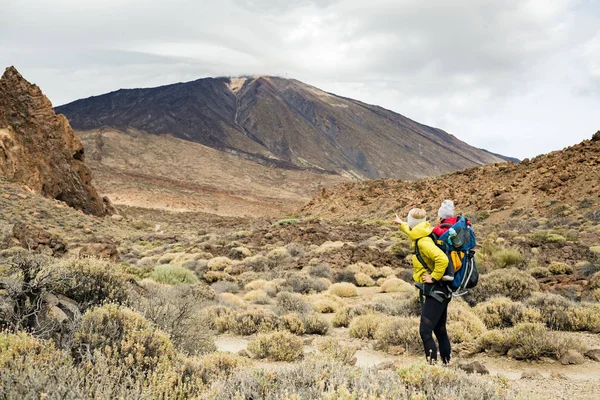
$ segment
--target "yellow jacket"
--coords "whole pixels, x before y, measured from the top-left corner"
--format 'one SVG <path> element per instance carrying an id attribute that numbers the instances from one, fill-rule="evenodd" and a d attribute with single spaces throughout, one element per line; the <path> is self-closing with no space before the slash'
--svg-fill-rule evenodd
<path id="1" fill-rule="evenodd" d="M 447 255 L 437 246 L 429 236 L 432 232 L 429 222 L 423 222 L 417 225 L 411 230 L 405 221 L 400 225 L 400 229 L 411 239 L 412 244 L 411 248 L 414 252 L 414 247 L 417 239 L 419 239 L 419 248 L 421 256 L 430 269 L 428 271 L 418 260 L 415 254 L 412 258 L 414 269 L 413 278 L 416 282 L 423 283 L 422 276 L 430 270 L 432 271 L 431 275 L 434 280 L 438 281 L 442 278 L 449 263 Z"/>

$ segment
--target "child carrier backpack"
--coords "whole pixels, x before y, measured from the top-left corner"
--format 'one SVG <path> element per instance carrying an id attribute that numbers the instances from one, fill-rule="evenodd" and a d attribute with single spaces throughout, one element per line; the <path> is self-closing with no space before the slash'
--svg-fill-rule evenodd
<path id="1" fill-rule="evenodd" d="M 454 269 L 454 280 L 447 283 L 452 295 L 456 297 L 465 295 L 469 290 L 477 285 L 479 277 L 479 273 L 476 265 L 474 248 L 476 244 L 476 239 L 474 231 L 467 219 L 463 216 L 459 215 L 456 223 L 450 226 L 441 225 L 450 228 L 439 237 L 432 233 L 430 236 L 434 242 L 447 256 L 449 261 L 449 265 Z M 417 242 L 415 245 L 415 254 L 420 263 L 424 266 L 429 269 L 427 265 L 421 257 Z"/>

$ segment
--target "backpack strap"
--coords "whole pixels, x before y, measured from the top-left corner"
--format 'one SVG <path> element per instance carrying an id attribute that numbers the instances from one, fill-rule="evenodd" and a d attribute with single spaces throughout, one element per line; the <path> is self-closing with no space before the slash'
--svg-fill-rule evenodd
<path id="1" fill-rule="evenodd" d="M 421 255 L 418 244 L 421 238 L 420 238 L 415 241 L 415 248 L 414 253 L 418 260 L 422 265 L 429 273 L 431 275 L 433 272 L 428 265 L 424 260 Z"/>

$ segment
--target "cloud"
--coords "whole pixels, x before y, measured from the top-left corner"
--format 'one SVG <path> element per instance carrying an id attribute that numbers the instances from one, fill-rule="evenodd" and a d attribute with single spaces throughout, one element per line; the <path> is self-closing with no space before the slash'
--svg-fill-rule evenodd
<path id="1" fill-rule="evenodd" d="M 173 0 L 169 2 L 138 0 L 71 0 L 26 2 L 7 0 L 0 21 L 0 65 L 16 65 L 29 80 L 37 82 L 56 105 L 125 87 L 147 87 L 211 76 L 254 74 L 269 74 L 293 77 L 332 92 L 389 108 L 416 120 L 445 129 L 471 144 L 513 156 L 524 157 L 574 142 L 573 129 L 584 138 L 595 132 L 593 114 L 587 111 L 599 107 L 600 69 L 600 7 L 592 0 L 508 0 L 501 2 L 493 0 L 418 1 L 414 0 L 234 0 Z"/>

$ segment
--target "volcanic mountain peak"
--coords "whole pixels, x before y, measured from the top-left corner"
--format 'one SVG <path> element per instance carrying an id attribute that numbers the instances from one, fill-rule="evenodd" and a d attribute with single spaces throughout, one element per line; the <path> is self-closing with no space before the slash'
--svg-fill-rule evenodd
<path id="1" fill-rule="evenodd" d="M 41 91 L 38 86 L 27 82 L 14 67 L 8 67 L 0 80 L 0 175 L 12 181 L 24 184 L 34 191 L 48 197 L 64 201 L 71 206 L 90 214 L 103 215 L 107 213 L 107 204 L 100 197 L 91 183 L 91 173 L 85 162 L 84 149 L 81 141 L 73 132 L 66 118 L 62 115 L 56 115 L 49 100 Z"/>
<path id="2" fill-rule="evenodd" d="M 504 161 L 504 158 L 470 146 L 441 130 L 420 124 L 401 115 L 382 108 L 332 94 L 296 80 L 270 76 L 243 76 L 230 78 L 207 78 L 149 89 L 128 89 L 80 100 L 57 108 L 58 112 L 65 114 L 77 130 L 93 130 L 101 128 L 134 129 L 145 133 L 170 135 L 241 156 L 245 158 L 287 169 L 303 169 L 356 177 L 360 179 L 387 177 L 413 179 L 437 175 L 479 165 Z"/>

